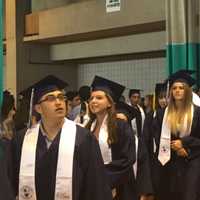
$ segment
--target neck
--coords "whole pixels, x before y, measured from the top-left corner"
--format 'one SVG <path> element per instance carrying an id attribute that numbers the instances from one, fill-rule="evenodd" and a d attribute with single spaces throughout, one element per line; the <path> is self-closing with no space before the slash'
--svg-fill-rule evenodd
<path id="1" fill-rule="evenodd" d="M 183 101 L 178 100 L 174 102 L 176 103 L 175 104 L 178 109 L 183 107 Z"/>
<path id="2" fill-rule="evenodd" d="M 61 129 L 64 122 L 64 118 L 61 120 L 53 121 L 45 119 L 42 120 L 42 126 L 47 136 L 50 140 L 53 140 L 57 135 L 60 129 Z"/>
<path id="3" fill-rule="evenodd" d="M 108 112 L 103 112 L 105 113 L 101 113 L 97 115 L 97 121 L 99 126 L 101 126 L 102 123 L 107 113 Z"/>
<path id="4" fill-rule="evenodd" d="M 100 129 L 104 119 L 107 113 L 108 112 L 106 112 L 96 115 L 96 119 L 97 121 L 96 126 L 94 130 L 94 135 L 95 135 L 98 141 Z"/>

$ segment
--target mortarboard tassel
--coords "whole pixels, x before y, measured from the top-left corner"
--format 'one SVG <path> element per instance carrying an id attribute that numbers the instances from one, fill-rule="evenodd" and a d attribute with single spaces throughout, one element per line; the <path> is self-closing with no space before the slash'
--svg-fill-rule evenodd
<path id="1" fill-rule="evenodd" d="M 34 88 L 32 88 L 30 102 L 29 114 L 29 118 L 27 128 L 31 128 L 32 122 L 32 118 L 33 104 L 34 90 Z"/>

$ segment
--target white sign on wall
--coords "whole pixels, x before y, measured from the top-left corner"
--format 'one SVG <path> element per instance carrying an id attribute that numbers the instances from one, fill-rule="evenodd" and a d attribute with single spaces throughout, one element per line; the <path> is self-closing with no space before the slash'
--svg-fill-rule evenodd
<path id="1" fill-rule="evenodd" d="M 106 0 L 106 10 L 107 12 L 111 12 L 120 11 L 120 2 L 121 4 L 120 0 Z"/>

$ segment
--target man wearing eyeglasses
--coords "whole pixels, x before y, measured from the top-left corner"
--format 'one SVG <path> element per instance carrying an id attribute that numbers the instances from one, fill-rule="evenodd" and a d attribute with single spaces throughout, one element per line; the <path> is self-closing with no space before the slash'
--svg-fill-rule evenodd
<path id="1" fill-rule="evenodd" d="M 34 108 L 39 115 L 40 113 L 41 119 L 38 123 L 27 130 L 25 134 L 18 134 L 13 140 L 13 161 L 16 165 L 14 174 L 16 195 L 18 195 L 19 200 L 90 200 L 111 200 L 111 193 L 104 172 L 104 167 L 98 143 L 94 137 L 85 129 L 77 125 L 73 122 L 65 118 L 66 114 L 66 99 L 61 87 L 52 80 L 44 84 L 44 82 L 35 88 L 35 94 L 33 100 Z"/>

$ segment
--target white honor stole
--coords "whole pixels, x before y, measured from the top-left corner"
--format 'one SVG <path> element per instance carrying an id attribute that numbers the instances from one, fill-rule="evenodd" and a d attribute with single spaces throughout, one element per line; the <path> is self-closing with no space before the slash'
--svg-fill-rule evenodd
<path id="1" fill-rule="evenodd" d="M 133 171 L 136 179 L 137 175 L 138 163 L 138 150 L 139 140 L 137 135 L 134 135 L 135 139 L 135 143 L 136 155 L 136 160 L 134 164 L 133 165 Z"/>
<path id="2" fill-rule="evenodd" d="M 171 129 L 168 123 L 167 118 L 168 106 L 165 110 L 164 117 L 163 119 L 161 132 L 160 141 L 158 157 L 158 159 L 162 165 L 164 165 L 170 160 L 171 154 Z M 187 114 L 184 118 L 184 122 L 182 127 L 183 127 L 180 131 L 180 136 L 181 138 L 186 136 L 190 134 L 191 130 L 191 126 L 189 127 L 189 131 L 187 131 Z M 194 106 L 192 105 L 191 105 L 191 115 L 193 121 Z"/>
<path id="3" fill-rule="evenodd" d="M 57 171 L 56 175 L 55 194 L 55 200 L 72 200 L 72 184 L 73 162 L 74 152 L 76 133 L 76 124 L 66 118 L 61 131 L 60 140 L 58 154 Z M 36 194 L 35 183 L 35 172 L 36 150 L 39 132 L 40 122 L 30 129 L 28 129 L 25 135 L 23 144 L 22 149 L 21 161 L 20 165 L 19 186 L 19 200 L 37 200 Z"/>
<path id="4" fill-rule="evenodd" d="M 170 159 L 171 153 L 171 149 L 170 145 L 171 141 L 171 130 L 168 122 L 167 121 L 168 106 L 165 110 L 164 117 L 163 119 L 161 132 L 160 141 L 158 157 L 158 159 L 162 165 L 165 165 Z"/>
<path id="5" fill-rule="evenodd" d="M 107 114 L 104 118 L 104 119 L 100 128 L 99 137 L 99 144 L 101 152 L 101 154 L 103 158 L 104 164 L 108 164 L 112 161 L 112 157 L 111 148 L 110 149 L 107 143 L 108 136 L 107 123 Z M 90 131 L 93 132 L 95 128 L 96 124 L 96 120 L 92 123 Z"/>
<path id="6" fill-rule="evenodd" d="M 141 129 L 141 133 L 142 133 L 144 125 L 145 115 L 143 108 L 139 105 L 137 105 L 140 111 L 142 120 Z"/>
<path id="7" fill-rule="evenodd" d="M 141 135 L 142 133 L 144 124 L 145 116 L 144 110 L 143 110 L 141 106 L 137 105 L 140 111 L 141 115 Z M 131 126 L 132 128 L 135 132 L 138 137 L 138 131 L 136 122 L 136 118 L 133 118 L 131 121 Z"/>

